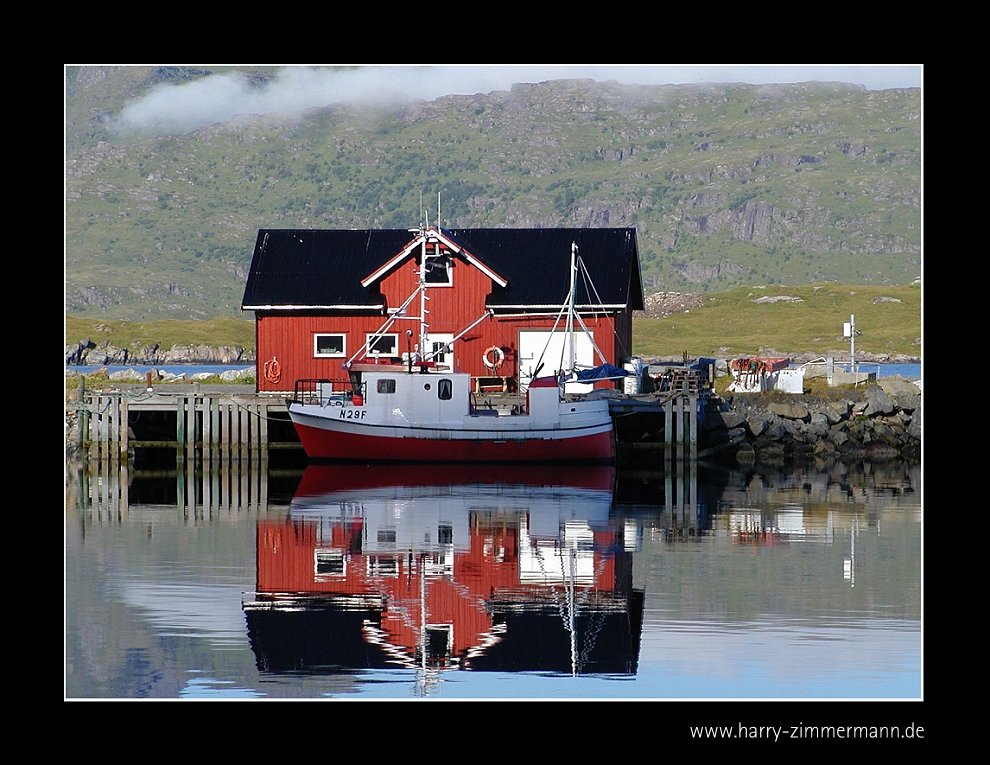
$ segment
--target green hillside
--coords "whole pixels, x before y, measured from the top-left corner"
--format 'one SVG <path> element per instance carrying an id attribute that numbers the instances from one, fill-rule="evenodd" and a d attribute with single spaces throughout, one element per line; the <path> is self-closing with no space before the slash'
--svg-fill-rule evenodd
<path id="1" fill-rule="evenodd" d="M 755 284 L 817 284 L 908 285 L 921 275 L 920 215 L 921 109 L 919 89 L 873 91 L 842 84 L 662 86 L 630 86 L 586 80 L 556 81 L 469 96 L 451 96 L 390 109 L 335 106 L 298 115 L 246 116 L 183 134 L 165 135 L 123 129 L 122 109 L 155 88 L 191 82 L 232 68 L 144 67 L 67 67 L 66 76 L 65 311 L 75 317 L 139 321 L 236 317 L 258 228 L 405 228 L 436 219 L 438 197 L 442 224 L 461 227 L 546 227 L 631 226 L 637 228 L 645 289 L 713 292 Z M 256 88 L 273 80 L 275 69 L 239 68 Z"/>
<path id="2" fill-rule="evenodd" d="M 176 346 L 232 347 L 250 349 L 253 353 L 255 345 L 255 328 L 253 316 L 247 319 L 242 318 L 218 317 L 207 320 L 184 320 L 170 319 L 147 322 L 136 322 L 128 320 L 107 321 L 80 317 L 65 316 L 65 340 L 70 346 L 88 339 L 96 344 L 106 343 L 132 351 L 156 345 L 165 352 Z"/>

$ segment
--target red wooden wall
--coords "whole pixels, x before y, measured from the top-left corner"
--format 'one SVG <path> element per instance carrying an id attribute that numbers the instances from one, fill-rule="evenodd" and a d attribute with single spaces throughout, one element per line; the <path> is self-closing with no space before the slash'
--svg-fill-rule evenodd
<path id="1" fill-rule="evenodd" d="M 363 344 L 367 334 L 376 332 L 386 320 L 387 314 L 363 315 L 353 312 L 324 315 L 301 312 L 256 313 L 257 387 L 262 392 L 290 392 L 296 379 L 346 379 L 342 366 Z M 476 376 L 493 374 L 484 364 L 484 354 L 492 346 L 501 347 L 506 359 L 497 375 L 518 380 L 518 347 L 520 330 L 552 328 L 555 315 L 532 317 L 508 316 L 486 318 L 458 341 L 455 347 L 456 370 Z M 429 330 L 431 334 L 458 334 L 485 314 L 487 297 L 493 288 L 490 278 L 466 261 L 455 260 L 451 286 L 431 286 L 428 290 Z M 631 352 L 632 313 L 626 311 L 619 314 L 582 317 L 609 363 L 619 366 Z M 418 282 L 417 263 L 411 258 L 383 278 L 380 287 L 388 308 L 398 308 L 415 289 Z M 314 335 L 341 332 L 347 335 L 346 355 L 342 358 L 318 358 L 314 356 Z M 406 352 L 406 329 L 413 331 L 412 344 L 418 342 L 419 326 L 417 321 L 398 320 L 387 331 L 399 334 L 399 353 Z M 420 304 L 418 295 L 408 309 L 410 315 L 419 316 Z"/>

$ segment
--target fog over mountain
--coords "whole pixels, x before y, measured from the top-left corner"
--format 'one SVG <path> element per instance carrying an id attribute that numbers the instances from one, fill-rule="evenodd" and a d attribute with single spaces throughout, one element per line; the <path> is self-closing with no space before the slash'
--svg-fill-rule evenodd
<path id="1" fill-rule="evenodd" d="M 921 272 L 922 75 L 920 66 L 825 68 L 626 67 L 150 65 L 66 66 L 65 306 L 69 314 L 140 320 L 237 316 L 257 232 L 266 228 L 368 229 L 405 228 L 425 221 L 424 202 L 450 228 L 635 227 L 644 287 L 648 292 L 708 293 L 746 285 L 823 283 L 909 285 Z"/>
<path id="2" fill-rule="evenodd" d="M 445 95 L 482 93 L 509 89 L 514 83 L 583 78 L 640 85 L 741 82 L 752 84 L 815 81 L 842 82 L 861 85 L 870 90 L 921 86 L 922 65 L 570 65 L 370 65 L 325 67 L 289 66 L 282 68 L 276 78 L 260 84 L 241 73 L 212 74 L 190 83 L 161 85 L 127 105 L 117 119 L 117 127 L 177 134 L 187 133 L 204 126 L 226 122 L 238 115 L 282 113 L 290 115 L 338 104 L 386 105 L 418 100 L 429 101 Z"/>

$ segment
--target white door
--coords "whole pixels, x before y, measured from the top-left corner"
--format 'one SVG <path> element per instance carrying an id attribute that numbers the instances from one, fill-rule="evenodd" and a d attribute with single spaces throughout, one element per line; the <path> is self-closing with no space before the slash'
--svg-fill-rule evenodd
<path id="1" fill-rule="evenodd" d="M 519 375 L 521 387 L 527 387 L 533 378 L 552 375 L 559 370 L 568 368 L 570 364 L 569 338 L 566 333 L 541 330 L 519 330 Z M 576 363 L 580 369 L 594 366 L 594 347 L 591 338 L 582 331 L 573 335 Z M 593 387 L 589 384 L 568 384 L 566 388 L 567 392 L 587 392 Z"/>
<path id="2" fill-rule="evenodd" d="M 436 334 L 431 333 L 428 338 L 428 347 L 426 350 L 427 354 L 434 353 L 432 360 L 439 366 L 447 367 L 450 371 L 457 371 L 454 361 L 454 352 L 453 348 L 454 336 L 451 334 L 444 334 L 440 333 Z"/>

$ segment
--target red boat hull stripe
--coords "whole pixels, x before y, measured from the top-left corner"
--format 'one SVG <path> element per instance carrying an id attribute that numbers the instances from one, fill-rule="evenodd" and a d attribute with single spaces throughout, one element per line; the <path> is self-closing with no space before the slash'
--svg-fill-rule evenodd
<path id="1" fill-rule="evenodd" d="M 305 450 L 310 459 L 378 461 L 453 462 L 559 462 L 609 460 L 615 457 L 614 433 L 610 430 L 587 435 L 553 439 L 485 440 L 452 440 L 405 438 L 387 438 L 335 431 L 308 426 L 297 422 L 296 427 Z"/>

